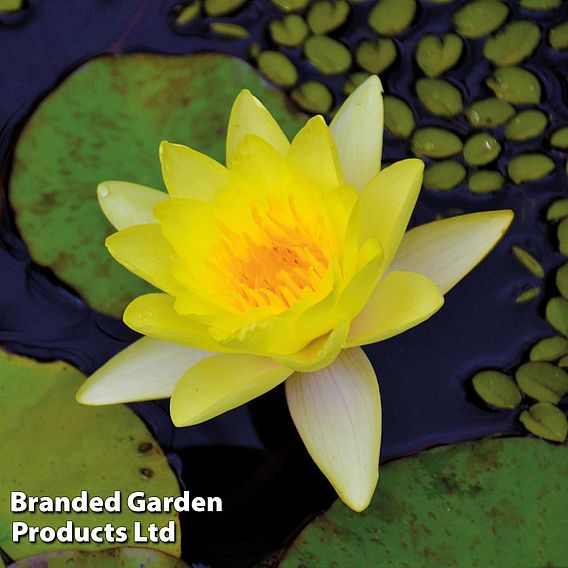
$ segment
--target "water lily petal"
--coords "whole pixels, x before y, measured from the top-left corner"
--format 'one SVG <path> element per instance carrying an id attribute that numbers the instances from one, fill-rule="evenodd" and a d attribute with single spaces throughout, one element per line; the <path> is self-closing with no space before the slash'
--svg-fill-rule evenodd
<path id="1" fill-rule="evenodd" d="M 409 272 L 400 272 L 396 271 L 386 275 L 375 288 L 368 302 L 359 314 L 352 322 L 348 338 L 346 342 L 347 347 L 369 344 L 389 338 L 401 333 L 423 322 L 440 309 L 444 302 L 443 295 L 435 284 L 423 275 Z"/>
<path id="2" fill-rule="evenodd" d="M 242 354 L 220 354 L 202 360 L 188 370 L 176 385 L 172 396 L 170 409 L 173 422 L 177 426 L 189 426 L 203 422 L 243 404 L 267 392 L 285 380 L 293 371 L 268 358 Z"/>
<path id="3" fill-rule="evenodd" d="M 344 313 L 348 314 L 351 319 L 361 312 L 378 283 L 383 272 L 384 260 L 381 246 L 375 241 L 369 239 L 359 252 L 359 261 L 364 262 L 352 279 L 342 292 L 338 303 L 338 307 Z"/>
<path id="4" fill-rule="evenodd" d="M 226 156 L 227 165 L 231 168 L 237 146 L 246 135 L 253 134 L 260 137 L 273 146 L 275 150 L 283 156 L 287 153 L 289 146 L 289 141 L 276 121 L 262 103 L 247 90 L 243 90 L 237 97 L 232 108 L 228 126 Z"/>
<path id="5" fill-rule="evenodd" d="M 225 167 L 209 157 L 186 146 L 162 141 L 159 152 L 163 177 L 169 194 L 173 197 L 211 201 L 219 189 L 229 183 L 230 173 Z"/>
<path id="6" fill-rule="evenodd" d="M 361 242 L 365 242 L 368 238 L 376 239 L 383 247 L 385 267 L 391 262 L 402 239 L 415 206 L 421 186 L 424 167 L 423 161 L 416 159 L 407 159 L 395 163 L 381 171 L 362 191 L 360 199 L 360 236 Z"/>
<path id="7" fill-rule="evenodd" d="M 379 171 L 381 164 L 383 129 L 383 107 L 382 86 L 378 76 L 371 76 L 352 93 L 343 104 L 335 116 L 331 124 L 330 129 L 336 144 L 345 181 L 361 191 Z"/>
<path id="8" fill-rule="evenodd" d="M 378 466 L 381 436 L 381 405 L 377 379 L 369 360 L 360 348 L 343 350 L 330 366 L 312 373 L 296 373 L 286 381 L 286 394 L 291 416 L 308 451 L 318 466 L 334 487 L 341 499 L 355 511 L 362 511 L 368 506 L 378 481 Z"/>
<path id="9" fill-rule="evenodd" d="M 231 164 L 231 170 L 243 176 L 245 180 L 243 191 L 248 191 L 251 198 L 260 190 L 272 189 L 277 181 L 281 186 L 285 185 L 285 181 L 292 174 L 284 159 L 272 145 L 260 136 L 254 134 L 250 134 L 243 137 L 234 151 Z M 233 192 L 228 191 L 219 193 L 220 198 Z"/>
<path id="10" fill-rule="evenodd" d="M 432 222 L 412 229 L 405 234 L 399 249 L 391 265 L 390 270 L 403 270 L 421 273 L 437 284 L 443 294 L 447 292 L 465 276 L 490 252 L 506 231 L 515 216 L 511 210 L 502 210 L 468 214 Z"/>
<path id="11" fill-rule="evenodd" d="M 123 316 L 124 322 L 132 329 L 144 335 L 155 338 L 205 350 L 218 351 L 231 351 L 221 346 L 211 338 L 207 326 L 196 321 L 191 317 L 178 314 L 174 309 L 174 298 L 166 294 L 153 293 L 140 296 L 131 302 L 127 307 Z"/>
<path id="12" fill-rule="evenodd" d="M 329 129 L 322 116 L 318 115 L 310 119 L 294 138 L 287 155 L 287 160 L 296 171 L 314 181 L 327 190 L 335 188 L 343 183 L 337 150 Z"/>
<path id="13" fill-rule="evenodd" d="M 323 336 L 314 340 L 310 344 L 300 351 L 291 355 L 275 355 L 273 356 L 276 361 L 296 371 L 316 371 L 330 364 L 337 356 L 341 350 L 346 340 L 349 329 L 349 320 L 346 319 L 341 321 L 334 330 Z"/>
<path id="14" fill-rule="evenodd" d="M 176 384 L 187 369 L 204 358 L 212 355 L 211 352 L 145 337 L 137 341 L 113 357 L 93 374 L 82 386 L 77 395 L 77 401 L 82 404 L 91 405 L 100 405 L 159 399 L 170 397 Z"/>
<path id="15" fill-rule="evenodd" d="M 111 255 L 127 269 L 156 287 L 170 294 L 177 294 L 182 293 L 183 289 L 171 275 L 171 268 L 172 262 L 177 256 L 169 243 L 163 236 L 159 225 L 154 224 L 132 226 L 113 234 L 106 239 L 105 244 Z"/>
<path id="16" fill-rule="evenodd" d="M 153 213 L 154 206 L 160 201 L 167 199 L 167 194 L 161 191 L 133 183 L 120 181 L 106 181 L 98 185 L 97 190 L 98 201 L 103 212 L 112 225 L 119 230 L 135 225 L 153 223 L 158 222 Z"/>

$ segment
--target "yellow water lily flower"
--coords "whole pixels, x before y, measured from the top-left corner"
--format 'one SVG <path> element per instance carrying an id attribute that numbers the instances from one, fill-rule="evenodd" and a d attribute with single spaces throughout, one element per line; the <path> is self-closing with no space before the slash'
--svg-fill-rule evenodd
<path id="1" fill-rule="evenodd" d="M 346 504 L 357 511 L 367 508 L 377 483 L 381 430 L 380 395 L 375 371 L 360 346 L 390 338 L 428 319 L 443 305 L 443 296 L 493 248 L 513 219 L 510 211 L 478 213 L 433 222 L 405 232 L 421 186 L 424 163 L 416 159 L 402 160 L 380 171 L 383 115 L 382 88 L 378 77 L 371 77 L 349 97 L 328 127 L 321 115 L 310 119 L 290 143 L 267 109 L 248 91 L 241 92 L 234 103 L 228 127 L 225 166 L 188 147 L 163 141 L 159 154 L 168 194 L 125 182 L 105 182 L 97 188 L 101 207 L 118 232 L 107 238 L 106 246 L 118 262 L 162 291 L 137 298 L 125 310 L 124 322 L 145 336 L 112 359 L 88 379 L 77 396 L 80 403 L 98 405 L 171 397 L 171 417 L 176 426 L 195 425 L 241 405 L 286 381 L 286 394 L 291 416 L 310 454 Z"/>

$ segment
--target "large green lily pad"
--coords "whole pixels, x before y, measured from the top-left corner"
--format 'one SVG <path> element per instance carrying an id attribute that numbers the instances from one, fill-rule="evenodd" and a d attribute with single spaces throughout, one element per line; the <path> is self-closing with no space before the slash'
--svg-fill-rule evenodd
<path id="1" fill-rule="evenodd" d="M 494 568 L 534 568 L 538 566 L 564 566 L 566 561 L 566 519 L 568 503 L 568 448 L 529 439 L 495 439 L 452 446 L 426 452 L 385 465 L 381 470 L 379 487 L 369 508 L 364 513 L 355 513 L 339 502 L 305 529 L 291 547 L 281 568 L 340 568 L 348 566 L 368 567 L 425 568 L 473 567 Z"/>
<path id="2" fill-rule="evenodd" d="M 175 521 L 177 543 L 152 544 L 148 545 L 179 557 L 181 540 L 177 515 L 173 513 L 133 513 L 126 506 L 126 496 L 135 491 L 144 491 L 147 495 L 166 496 L 180 495 L 178 483 L 163 453 L 140 419 L 125 406 L 99 407 L 84 407 L 75 402 L 75 393 L 85 377 L 69 365 L 59 362 L 41 364 L 22 357 L 10 355 L 0 351 L 0 398 L 2 405 L 0 416 L 0 434 L 2 454 L 0 473 L 0 545 L 12 558 L 19 559 L 58 550 L 95 550 L 118 545 L 93 543 L 77 544 L 12 542 L 12 521 L 22 521 L 34 526 L 59 528 L 69 519 L 78 526 L 103 526 L 107 523 L 128 528 L 131 536 L 133 521 L 141 521 L 145 528 L 150 522 L 162 527 L 170 521 Z M 46 514 L 37 512 L 11 513 L 8 499 L 11 491 L 23 491 L 29 496 L 76 496 L 86 489 L 90 496 L 108 497 L 118 490 L 122 493 L 123 504 L 121 512 Z M 123 545 L 147 546 L 129 541 Z"/>
<path id="3" fill-rule="evenodd" d="M 283 93 L 269 88 L 262 82 L 256 71 L 245 62 L 224 55 L 212 54 L 177 56 L 131 54 L 95 59 L 76 70 L 49 96 L 41 103 L 26 125 L 17 144 L 9 192 L 19 229 L 36 262 L 51 268 L 59 277 L 76 289 L 91 306 L 107 314 L 121 316 L 124 308 L 131 299 L 151 290 L 150 286 L 131 274 L 111 259 L 104 247 L 104 238 L 113 231 L 99 209 L 96 198 L 96 186 L 101 181 L 119 179 L 163 189 L 158 156 L 159 142 L 164 139 L 186 144 L 223 161 L 227 121 L 233 100 L 241 89 L 248 88 L 263 101 L 290 136 L 297 131 L 305 119 L 288 107 Z"/>
<path id="4" fill-rule="evenodd" d="M 96 552 L 61 551 L 28 558 L 11 564 L 6 568 L 67 568 L 71 567 L 77 568 L 188 568 L 188 564 L 173 556 L 154 550 L 125 547 Z"/>

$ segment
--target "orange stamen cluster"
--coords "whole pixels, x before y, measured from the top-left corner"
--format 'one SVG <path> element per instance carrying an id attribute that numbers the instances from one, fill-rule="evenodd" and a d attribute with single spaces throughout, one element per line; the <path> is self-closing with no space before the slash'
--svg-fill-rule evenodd
<path id="1" fill-rule="evenodd" d="M 233 306 L 243 311 L 253 308 L 273 308 L 276 314 L 292 306 L 308 291 L 316 292 L 329 266 L 329 241 L 325 229 L 326 225 L 319 214 L 318 223 L 304 221 L 291 195 L 285 208 L 271 200 L 264 208 L 254 203 L 249 206 L 252 222 L 248 230 L 240 232 L 230 228 L 222 221 L 217 222 L 222 234 L 222 244 L 212 257 L 209 265 L 222 280 L 223 293 Z"/>

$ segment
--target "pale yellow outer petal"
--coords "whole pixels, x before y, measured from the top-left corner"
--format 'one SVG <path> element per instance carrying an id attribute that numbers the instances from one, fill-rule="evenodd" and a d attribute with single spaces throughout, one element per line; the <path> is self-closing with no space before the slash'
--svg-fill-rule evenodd
<path id="1" fill-rule="evenodd" d="M 465 276 L 491 251 L 507 230 L 515 215 L 509 210 L 501 210 L 468 214 L 432 222 L 415 228 L 406 233 L 390 269 L 417 272 L 424 275 L 437 284 L 443 294 L 447 292 Z"/>
<path id="2" fill-rule="evenodd" d="M 345 182 L 354 186 L 359 190 L 363 189 L 367 184 L 380 170 L 382 149 L 383 131 L 383 91 L 381 83 L 377 76 L 371 76 L 352 93 L 343 104 L 330 125 L 330 129 L 336 144 Z"/>
<path id="3" fill-rule="evenodd" d="M 380 242 L 383 248 L 385 268 L 390 264 L 402 239 L 415 206 L 421 188 L 424 165 L 422 161 L 417 159 L 407 159 L 395 163 L 380 172 L 363 190 L 360 197 L 360 239 L 362 243 L 371 238 Z"/>
<path id="4" fill-rule="evenodd" d="M 211 201 L 219 189 L 229 183 L 230 174 L 226 168 L 211 158 L 186 146 L 163 141 L 160 145 L 160 156 L 163 178 L 169 193 L 172 197 L 188 199 L 195 199 L 205 201 Z"/>
<path id="5" fill-rule="evenodd" d="M 215 351 L 231 351 L 220 345 L 210 337 L 207 326 L 196 321 L 192 317 L 180 315 L 174 311 L 174 298 L 166 294 L 153 293 L 138 297 L 129 304 L 124 312 L 123 319 L 127 326 L 143 335 L 200 349 Z"/>
<path id="6" fill-rule="evenodd" d="M 289 147 L 289 141 L 276 121 L 262 103 L 247 90 L 243 90 L 237 97 L 232 108 L 228 126 L 226 156 L 226 163 L 230 168 L 237 147 L 244 137 L 250 134 L 258 136 L 266 141 L 281 155 L 285 156 Z"/>
<path id="7" fill-rule="evenodd" d="M 102 405 L 160 399 L 170 397 L 176 384 L 188 368 L 213 353 L 145 337 L 135 342 L 112 358 L 87 379 L 77 394 L 77 402 L 87 405 Z"/>
<path id="8" fill-rule="evenodd" d="M 202 360 L 188 370 L 174 388 L 170 408 L 172 420 L 176 426 L 189 426 L 203 422 L 239 406 L 267 392 L 285 380 L 293 371 L 268 358 L 242 354 L 220 354 Z"/>
<path id="9" fill-rule="evenodd" d="M 393 337 L 423 322 L 440 309 L 444 302 L 444 298 L 437 286 L 427 278 L 419 274 L 408 272 L 390 272 L 378 283 L 365 306 L 359 314 L 352 322 L 346 346 L 350 347 L 372 343 Z"/>
<path id="10" fill-rule="evenodd" d="M 119 230 L 135 225 L 153 223 L 158 222 L 153 213 L 154 206 L 160 201 L 167 199 L 167 194 L 161 191 L 133 183 L 120 181 L 106 181 L 98 185 L 97 190 L 98 201 L 103 212 L 112 225 Z"/>
<path id="11" fill-rule="evenodd" d="M 343 184 L 337 149 L 329 129 L 322 116 L 318 115 L 310 119 L 294 138 L 291 145 L 287 156 L 287 160 L 294 170 L 314 181 L 322 188 L 329 190 Z"/>
<path id="12" fill-rule="evenodd" d="M 105 244 L 111 255 L 127 269 L 156 287 L 170 294 L 181 294 L 184 290 L 171 275 L 171 267 L 177 256 L 174 250 L 164 237 L 158 224 L 148 224 L 132 226 L 113 234 L 106 239 Z"/>
<path id="13" fill-rule="evenodd" d="M 381 438 L 381 405 L 377 379 L 369 360 L 360 348 L 343 351 L 331 365 L 319 371 L 308 373 L 296 373 L 286 381 L 286 394 L 291 416 L 308 451 L 318 466 L 334 487 L 341 499 L 355 511 L 362 511 L 368 506 L 378 481 L 378 467 Z"/>

